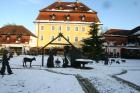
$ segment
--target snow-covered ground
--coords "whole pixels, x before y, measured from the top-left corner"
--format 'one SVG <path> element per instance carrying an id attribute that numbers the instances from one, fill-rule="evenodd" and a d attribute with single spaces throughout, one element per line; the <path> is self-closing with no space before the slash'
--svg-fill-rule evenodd
<path id="1" fill-rule="evenodd" d="M 100 93 L 140 93 L 140 91 L 138 91 L 134 89 L 126 84 L 116 80 L 117 79 L 112 78 L 112 75 L 118 74 L 122 72 L 123 70 L 127 70 L 127 74 L 117 75 L 117 77 L 124 79 L 137 85 L 140 86 L 140 60 L 130 60 L 126 59 L 126 61 L 127 62 L 118 64 L 114 63 L 111 65 L 105 66 L 102 62 L 98 63 L 98 64 L 94 62 L 87 65 L 85 66 L 90 67 L 94 68 L 92 69 L 85 69 L 65 68 L 51 68 L 41 67 L 41 56 L 36 56 L 36 61 L 33 61 L 32 66 L 33 64 L 32 68 L 23 68 L 22 65 L 22 60 L 24 56 L 18 56 L 11 59 L 10 62 L 12 68 L 16 68 L 17 69 L 13 69 L 14 74 L 12 75 L 7 75 L 2 78 L 0 76 L 0 93 L 84 93 L 84 92 L 81 87 L 74 75 L 80 75 L 85 78 L 88 78 L 90 81 L 97 89 Z M 58 74 L 49 72 L 46 70 L 49 70 L 60 73 L 65 73 L 63 74 Z M 55 61 L 58 57 L 61 62 L 62 60 L 61 56 L 55 56 Z M 48 56 L 45 56 L 44 66 L 46 64 Z M 63 75 L 65 74 L 70 74 L 68 75 Z M 31 57 L 33 56 L 29 56 L 27 57 Z"/>
<path id="2" fill-rule="evenodd" d="M 0 78 L 0 93 L 84 93 L 81 87 L 78 82 L 74 76 L 63 75 L 59 75 L 42 70 L 33 70 L 25 69 L 19 70 L 15 69 L 13 70 L 14 74 L 12 75 L 7 75 L 3 77 L 5 78 Z"/>

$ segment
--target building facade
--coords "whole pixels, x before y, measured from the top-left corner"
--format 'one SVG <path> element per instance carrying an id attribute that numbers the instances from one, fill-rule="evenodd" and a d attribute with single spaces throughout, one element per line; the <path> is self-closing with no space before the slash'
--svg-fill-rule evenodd
<path id="1" fill-rule="evenodd" d="M 10 47 L 11 48 L 18 54 L 22 54 L 29 50 L 31 47 L 36 47 L 36 38 L 37 38 L 33 33 L 23 26 L 19 25 L 7 25 L 0 28 L 0 47 L 1 49 L 6 47 Z"/>
<path id="2" fill-rule="evenodd" d="M 140 26 L 137 27 L 131 30 L 115 29 L 111 29 L 104 33 L 105 40 L 106 42 L 105 44 L 107 53 L 112 57 L 119 57 L 134 58 L 140 58 Z"/>
<path id="3" fill-rule="evenodd" d="M 41 47 L 48 43 L 53 39 L 60 33 L 62 33 L 71 43 L 76 44 L 76 42 L 78 42 L 84 39 L 89 37 L 88 31 L 89 33 L 90 29 L 90 25 L 94 23 L 100 23 L 99 19 L 96 12 L 92 10 L 88 7 L 82 3 L 77 0 L 76 2 L 61 2 L 60 0 L 50 5 L 45 8 L 41 9 L 39 12 L 39 14 L 35 21 L 36 33 L 37 38 L 38 36 L 37 43 L 37 47 Z M 66 41 L 61 38 L 57 38 L 59 39 L 54 42 L 55 43 L 66 43 Z M 47 47 L 58 47 L 55 45 L 51 45 Z M 79 45 L 74 45 L 77 46 Z M 60 45 L 59 47 L 61 47 Z"/>

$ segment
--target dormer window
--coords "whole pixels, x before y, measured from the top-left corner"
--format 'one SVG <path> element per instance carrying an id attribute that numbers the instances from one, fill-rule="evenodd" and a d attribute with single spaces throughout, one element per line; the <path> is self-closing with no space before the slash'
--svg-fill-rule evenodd
<path id="1" fill-rule="evenodd" d="M 17 40 L 20 41 L 21 39 L 21 37 L 17 37 Z"/>
<path id="2" fill-rule="evenodd" d="M 62 6 L 61 5 L 57 7 L 58 10 L 62 10 Z"/>
<path id="3" fill-rule="evenodd" d="M 49 16 L 52 18 L 50 19 L 55 20 L 56 15 L 54 14 L 53 14 Z"/>
<path id="4" fill-rule="evenodd" d="M 82 15 L 80 16 L 82 21 L 86 20 L 85 19 L 85 15 Z"/>
<path id="5" fill-rule="evenodd" d="M 10 40 L 10 36 L 7 36 L 6 39 L 8 42 Z"/>
<path id="6" fill-rule="evenodd" d="M 76 6 L 75 5 L 74 10 L 78 10 L 78 6 Z"/>
<path id="7" fill-rule="evenodd" d="M 66 15 L 66 20 L 70 20 L 70 15 Z"/>
<path id="8" fill-rule="evenodd" d="M 17 41 L 20 41 L 22 36 L 21 34 L 17 36 Z"/>

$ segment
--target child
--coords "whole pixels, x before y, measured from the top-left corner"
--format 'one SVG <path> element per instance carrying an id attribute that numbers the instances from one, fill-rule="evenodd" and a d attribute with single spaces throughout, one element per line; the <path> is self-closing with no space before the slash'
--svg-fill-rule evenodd
<path id="1" fill-rule="evenodd" d="M 60 63 L 61 63 L 57 57 L 57 60 L 55 61 L 56 65 L 56 67 L 60 67 Z"/>

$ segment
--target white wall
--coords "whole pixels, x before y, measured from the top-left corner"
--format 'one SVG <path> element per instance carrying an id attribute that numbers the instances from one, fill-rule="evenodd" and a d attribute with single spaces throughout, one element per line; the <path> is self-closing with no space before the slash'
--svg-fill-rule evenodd
<path id="1" fill-rule="evenodd" d="M 37 47 L 37 38 L 32 36 L 30 36 L 29 46 L 32 47 Z"/>

